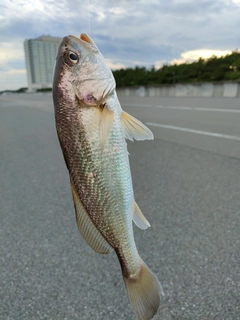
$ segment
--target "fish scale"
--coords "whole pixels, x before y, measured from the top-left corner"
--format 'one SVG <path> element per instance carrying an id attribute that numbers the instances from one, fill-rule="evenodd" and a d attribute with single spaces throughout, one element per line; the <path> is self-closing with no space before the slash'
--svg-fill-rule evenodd
<path id="1" fill-rule="evenodd" d="M 64 125 L 61 134 L 59 135 L 63 142 L 69 139 L 74 142 L 75 136 L 79 137 L 79 140 L 75 140 L 75 143 L 67 144 L 66 158 L 71 159 L 70 168 L 70 175 L 76 189 L 80 195 L 81 201 L 101 233 L 108 239 L 108 225 L 112 226 L 115 237 L 114 241 L 111 241 L 111 245 L 115 247 L 119 246 L 116 235 L 126 233 L 120 226 L 126 226 L 118 220 L 122 220 L 124 216 L 119 211 L 122 202 L 114 203 L 115 196 L 118 192 L 117 188 L 113 189 L 108 187 L 109 184 L 118 185 L 121 193 L 123 192 L 122 184 L 126 184 L 127 178 L 130 178 L 130 172 L 124 175 L 126 168 L 125 162 L 121 158 L 121 140 L 123 145 L 123 139 L 114 140 L 115 133 L 111 134 L 111 132 L 103 154 L 101 154 L 100 147 L 100 139 L 95 139 L 99 130 L 97 126 L 91 134 L 92 138 L 87 141 L 85 131 L 82 126 L 72 126 L 73 130 L 70 131 L 68 126 Z M 68 113 L 63 116 L 63 112 L 60 113 L 61 117 L 56 121 L 60 125 L 67 117 L 72 120 L 68 121 L 72 124 L 77 120 L 77 124 L 87 121 L 91 125 L 92 122 L 100 122 L 100 116 L 97 109 L 95 113 L 98 119 L 97 121 L 93 121 L 93 112 L 86 108 L 78 109 L 73 113 L 73 108 L 69 108 Z M 117 144 L 117 148 L 120 152 L 115 152 L 112 156 L 111 140 Z M 123 190 L 131 194 L 131 179 L 128 184 L 128 188 Z M 112 179 L 108 180 L 109 173 L 113 172 Z M 95 175 L 94 179 L 89 178 L 89 174 Z M 115 167 L 117 174 L 112 171 Z M 80 113 L 82 115 L 75 116 L 76 113 Z M 110 181 L 115 178 L 119 181 Z M 113 160 L 114 158 L 115 164 L 113 165 Z M 131 210 L 128 207 L 128 212 Z M 108 223 L 105 221 L 111 221 Z"/>

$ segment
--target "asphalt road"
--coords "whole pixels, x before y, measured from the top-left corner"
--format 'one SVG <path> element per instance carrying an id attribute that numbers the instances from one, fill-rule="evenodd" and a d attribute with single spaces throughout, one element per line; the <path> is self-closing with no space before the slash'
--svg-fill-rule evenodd
<path id="1" fill-rule="evenodd" d="M 153 141 L 129 143 L 130 160 L 136 200 L 153 227 L 145 231 L 134 228 L 136 243 L 141 256 L 158 276 L 165 292 L 159 312 L 154 319 L 169 320 L 235 320 L 240 319 L 240 131 L 240 99 L 144 98 L 127 99 L 120 97 L 125 110 L 148 123 L 157 138 Z M 90 320 L 94 319 L 107 320 L 134 319 L 123 283 L 118 262 L 114 252 L 108 256 L 100 256 L 88 247 L 77 230 L 67 172 L 56 136 L 51 95 L 30 95 L 0 96 L 0 281 L 0 319 L 7 320 L 51 320 Z"/>

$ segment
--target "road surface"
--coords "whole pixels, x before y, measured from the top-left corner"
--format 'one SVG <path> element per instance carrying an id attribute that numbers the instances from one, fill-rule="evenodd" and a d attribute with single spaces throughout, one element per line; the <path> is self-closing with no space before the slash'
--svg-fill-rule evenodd
<path id="1" fill-rule="evenodd" d="M 135 239 L 140 255 L 157 275 L 162 284 L 165 294 L 155 320 L 212 320 L 240 320 L 240 128 L 240 99 L 174 98 L 121 98 L 124 109 L 148 124 L 155 135 L 154 141 L 128 143 L 136 200 L 152 226 L 145 232 L 134 227 Z M 0 195 L 0 319 L 17 320 L 51 319 L 56 320 L 96 320 L 129 320 L 134 319 L 121 276 L 119 263 L 114 253 L 107 256 L 98 255 L 88 247 L 77 230 L 67 172 L 56 136 L 52 103 L 50 94 L 0 96 Z"/>

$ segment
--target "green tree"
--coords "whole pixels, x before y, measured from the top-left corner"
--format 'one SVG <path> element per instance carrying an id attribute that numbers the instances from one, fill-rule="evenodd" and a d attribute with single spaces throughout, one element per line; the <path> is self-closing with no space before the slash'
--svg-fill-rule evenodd
<path id="1" fill-rule="evenodd" d="M 239 50 L 232 51 L 232 53 L 222 57 L 213 56 L 207 59 L 200 58 L 198 61 L 190 63 L 183 63 L 178 65 L 174 64 L 174 65 L 165 64 L 159 69 L 157 69 L 153 66 L 149 69 L 137 66 L 134 68 L 121 69 L 113 72 L 116 81 L 117 87 L 127 87 L 143 85 L 156 85 L 165 84 L 186 83 L 220 81 L 240 81 L 240 54 Z"/>

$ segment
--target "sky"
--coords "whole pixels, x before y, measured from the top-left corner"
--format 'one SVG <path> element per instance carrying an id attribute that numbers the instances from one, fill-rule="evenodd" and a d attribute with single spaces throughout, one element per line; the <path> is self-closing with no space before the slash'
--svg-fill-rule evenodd
<path id="1" fill-rule="evenodd" d="M 240 49 L 240 0 L 120 0 L 15 0 L 1 0 L 0 5 L 0 91 L 8 89 L 16 89 L 27 86 L 27 79 L 23 44 L 24 40 L 46 35 L 61 37 L 72 34 L 78 36 L 82 33 L 87 33 L 94 41 L 112 69 L 140 66 L 150 67 L 154 65 L 158 68 L 167 63 L 173 63 L 190 62 L 196 60 L 200 57 L 207 58 L 214 54 L 218 56 L 225 55 L 236 49 Z"/>

